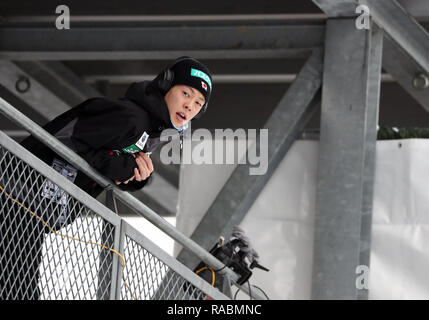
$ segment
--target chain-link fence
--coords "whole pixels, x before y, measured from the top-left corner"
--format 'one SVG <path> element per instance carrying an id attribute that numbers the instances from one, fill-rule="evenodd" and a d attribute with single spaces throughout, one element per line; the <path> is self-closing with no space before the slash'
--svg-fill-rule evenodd
<path id="1" fill-rule="evenodd" d="M 228 299 L 226 297 L 135 230 L 111 211 L 82 191 L 60 174 L 35 157 L 0 131 L 0 299 L 205 299 L 209 298 Z"/>
<path id="2" fill-rule="evenodd" d="M 148 300 L 146 299 L 165 300 L 201 300 L 210 298 L 202 291 L 193 285 L 192 285 L 184 278 L 179 274 L 170 269 L 170 267 L 132 239 L 126 235 L 125 240 L 125 261 L 127 261 L 123 274 L 124 278 L 122 282 L 121 293 L 121 298 L 125 299 Z"/>

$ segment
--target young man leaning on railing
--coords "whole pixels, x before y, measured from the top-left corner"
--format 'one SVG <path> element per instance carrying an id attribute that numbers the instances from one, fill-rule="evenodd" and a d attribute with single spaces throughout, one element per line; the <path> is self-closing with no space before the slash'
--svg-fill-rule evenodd
<path id="1" fill-rule="evenodd" d="M 180 57 L 171 63 L 152 81 L 133 83 L 128 89 L 124 97 L 119 99 L 91 98 L 62 114 L 44 126 L 43 128 L 85 159 L 89 164 L 111 180 L 123 190 L 131 191 L 143 188 L 150 178 L 154 168 L 149 155 L 161 144 L 160 137 L 162 130 L 169 128 L 176 128 L 181 136 L 191 120 L 201 116 L 206 110 L 212 90 L 212 78 L 208 69 L 201 62 L 189 57 Z M 39 299 L 38 274 L 44 236 L 50 229 L 43 226 L 24 209 L 14 215 L 5 210 L 0 210 L 1 218 L 6 231 L 3 235 L 3 247 L 8 249 L 0 255 L 0 268 L 7 271 L 1 279 L 0 285 L 9 289 L 1 291 L 0 299 Z M 20 144 L 95 198 L 102 192 L 103 188 L 87 176 L 34 137 L 30 136 Z M 51 227 L 56 230 L 72 222 L 75 218 L 66 211 L 50 212 L 48 223 L 53 222 Z M 18 220 L 26 229 L 26 237 L 16 238 L 13 226 Z M 16 259 L 24 259 L 26 265 L 23 269 Z M 41 197 L 47 202 L 46 198 L 50 196 L 49 192 L 45 192 Z M 50 198 L 49 203 L 58 201 Z"/>

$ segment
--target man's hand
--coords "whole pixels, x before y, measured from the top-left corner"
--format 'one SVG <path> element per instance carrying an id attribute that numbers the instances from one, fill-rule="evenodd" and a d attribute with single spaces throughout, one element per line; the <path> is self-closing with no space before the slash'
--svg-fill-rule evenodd
<path id="1" fill-rule="evenodd" d="M 147 155 L 143 152 L 139 152 L 135 157 L 138 168 L 134 168 L 134 176 L 137 182 L 138 181 L 142 181 L 147 179 L 153 171 L 154 169 L 152 162 L 152 161 L 148 155 Z"/>
<path id="2" fill-rule="evenodd" d="M 127 180 L 123 182 L 125 184 L 129 184 L 127 183 L 131 181 L 134 180 L 135 176 L 134 174 L 134 176 Z M 121 184 L 122 182 L 115 180 L 115 184 L 117 185 Z"/>
<path id="3" fill-rule="evenodd" d="M 117 181 L 115 181 L 116 185 L 118 185 L 122 183 L 127 184 L 135 179 L 137 180 L 135 181 L 142 181 L 147 179 L 153 171 L 154 169 L 152 162 L 152 161 L 149 156 L 142 152 L 140 152 L 136 155 L 137 154 L 132 154 L 136 161 L 138 168 L 134 168 L 134 176 L 133 176 L 129 179 L 123 182 Z"/>

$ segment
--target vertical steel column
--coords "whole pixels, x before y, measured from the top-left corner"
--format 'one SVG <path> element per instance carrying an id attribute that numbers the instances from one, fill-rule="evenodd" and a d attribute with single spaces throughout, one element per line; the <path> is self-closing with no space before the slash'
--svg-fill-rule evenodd
<path id="1" fill-rule="evenodd" d="M 97 300 L 105 300 L 110 298 L 110 288 L 113 284 L 112 271 L 114 265 L 113 252 L 105 250 L 100 250 L 99 261 L 100 265 L 98 273 L 98 281 L 97 296 Z M 108 222 L 104 221 L 102 223 L 102 243 L 106 246 L 110 248 L 114 248 L 115 236 L 115 232 L 117 228 Z M 105 203 L 108 208 L 114 212 L 117 213 L 115 204 L 113 196 L 113 189 L 107 189 L 105 193 L 106 193 L 106 198 Z"/>
<path id="2" fill-rule="evenodd" d="M 372 226 L 372 211 L 375 170 L 376 151 L 377 129 L 379 114 L 380 86 L 381 84 L 381 71 L 383 51 L 383 32 L 376 24 L 372 24 L 372 31 L 369 36 L 369 50 L 367 74 L 366 103 L 367 107 L 366 118 L 365 154 L 363 174 L 362 209 L 359 265 L 370 266 L 371 236 Z M 360 289 L 358 292 L 358 299 L 364 300 L 368 299 L 368 289 Z"/>
<path id="3" fill-rule="evenodd" d="M 112 288 L 114 285 L 115 289 L 114 298 L 116 300 L 121 300 L 121 294 L 122 286 L 121 288 L 122 283 L 123 273 L 122 260 L 118 259 L 116 264 L 114 265 L 117 266 L 116 273 L 113 278 L 112 281 Z M 121 222 L 116 231 L 117 231 L 119 235 L 118 239 L 116 237 L 116 232 L 115 234 L 115 243 L 117 243 L 118 243 L 118 247 L 114 249 L 117 250 L 123 257 L 124 255 L 125 238 L 124 225 L 121 218 Z M 113 281 L 117 281 L 116 282 L 113 286 Z M 117 239 L 119 241 L 117 242 L 116 242 Z"/>
<path id="4" fill-rule="evenodd" d="M 109 300 L 115 300 L 120 299 L 122 272 L 122 261 L 116 253 L 113 257 L 113 261 L 111 282 L 110 291 L 110 295 Z M 122 222 L 122 218 L 117 226 L 115 226 L 114 241 L 114 245 L 113 249 L 122 254 L 123 255 L 123 244 Z M 119 296 L 118 294 L 119 291 Z"/>
<path id="5" fill-rule="evenodd" d="M 364 261 L 369 263 L 369 251 L 372 193 L 378 104 L 379 100 L 382 38 L 380 30 L 373 25 L 370 30 L 356 30 L 354 19 L 337 19 L 327 21 L 322 97 L 321 130 L 319 150 L 318 178 L 313 258 L 312 299 L 357 299 L 358 293 L 356 286 L 356 267 Z M 361 252 L 361 236 L 364 245 Z"/>

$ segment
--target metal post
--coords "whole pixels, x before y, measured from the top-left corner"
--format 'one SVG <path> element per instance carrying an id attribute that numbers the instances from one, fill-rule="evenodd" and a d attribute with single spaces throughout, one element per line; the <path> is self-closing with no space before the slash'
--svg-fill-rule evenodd
<path id="1" fill-rule="evenodd" d="M 378 103 L 379 103 L 382 37 L 379 30 L 373 26 L 371 30 L 356 30 L 354 19 L 328 20 L 327 25 L 322 96 L 321 127 L 319 150 L 318 179 L 313 256 L 312 299 L 357 299 L 358 295 L 356 284 L 356 268 L 363 261 L 370 261 L 363 256 L 369 253 L 370 225 L 372 193 L 372 181 L 374 173 L 373 158 L 375 154 L 375 146 Z M 361 258 L 361 236 L 365 243 Z"/>
<path id="2" fill-rule="evenodd" d="M 380 91 L 382 57 L 383 53 L 383 32 L 377 25 L 373 24 L 369 42 L 370 40 L 368 59 L 367 80 L 366 105 L 367 103 L 366 124 L 365 149 L 363 175 L 362 207 L 360 243 L 359 265 L 370 266 L 371 236 L 372 224 L 372 208 L 374 189 L 376 151 L 377 129 L 379 109 Z M 369 291 L 365 288 L 358 289 L 358 299 L 363 300 L 367 300 Z"/>
<path id="3" fill-rule="evenodd" d="M 110 291 L 109 289 L 112 284 L 113 253 L 102 249 L 100 252 L 99 259 L 100 267 L 99 265 L 98 279 L 97 300 L 104 300 L 109 299 L 110 295 Z M 103 220 L 102 225 L 102 244 L 110 248 L 114 248 L 114 234 L 115 226 Z M 117 212 L 113 197 L 113 191 L 109 189 L 105 191 L 106 197 L 105 203 L 108 208 L 114 212 L 117 213 Z"/>
<path id="4" fill-rule="evenodd" d="M 115 288 L 116 286 L 115 296 L 115 300 L 120 300 L 121 298 L 121 289 L 123 274 L 123 270 L 122 263 L 123 262 L 118 259 L 118 261 L 116 265 L 117 267 L 117 272 L 115 277 L 116 281 Z M 125 237 L 124 227 L 124 223 L 122 223 L 122 218 L 120 224 L 118 228 L 119 234 L 119 245 L 117 249 L 117 250 L 123 257 L 124 253 Z"/>
<path id="5" fill-rule="evenodd" d="M 120 289 L 122 273 L 122 261 L 117 254 L 113 255 L 112 267 L 112 271 L 110 291 L 110 295 L 109 300 L 115 300 L 120 299 Z M 122 239 L 123 235 L 122 230 L 122 218 L 119 223 L 119 224 L 115 225 L 114 242 L 113 249 L 123 255 L 123 245 L 121 248 L 121 243 L 123 243 Z"/>

